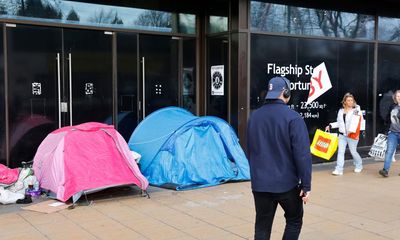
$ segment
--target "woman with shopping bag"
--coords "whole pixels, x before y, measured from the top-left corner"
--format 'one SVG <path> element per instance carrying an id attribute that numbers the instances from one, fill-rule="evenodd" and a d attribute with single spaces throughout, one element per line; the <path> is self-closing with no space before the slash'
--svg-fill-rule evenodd
<path id="1" fill-rule="evenodd" d="M 389 175 L 389 171 L 392 161 L 393 155 L 397 147 L 397 146 L 400 142 L 400 90 L 397 90 L 393 95 L 393 99 L 395 104 L 391 111 L 390 112 L 390 123 L 389 132 L 387 138 L 387 146 L 384 164 L 383 169 L 379 171 L 379 174 L 384 177 L 388 177 Z"/>
<path id="2" fill-rule="evenodd" d="M 343 98 L 342 103 L 343 108 L 339 109 L 337 117 L 337 121 L 328 125 L 325 130 L 329 132 L 331 128 L 339 128 L 339 138 L 337 159 L 337 163 L 335 168 L 332 174 L 337 176 L 339 175 L 343 175 L 344 159 L 345 154 L 346 146 L 349 145 L 350 152 L 353 158 L 354 163 L 355 167 L 354 172 L 359 174 L 363 169 L 361 157 L 357 151 L 357 147 L 358 143 L 362 120 L 362 114 L 360 108 L 356 103 L 354 96 L 350 93 L 346 93 Z"/>

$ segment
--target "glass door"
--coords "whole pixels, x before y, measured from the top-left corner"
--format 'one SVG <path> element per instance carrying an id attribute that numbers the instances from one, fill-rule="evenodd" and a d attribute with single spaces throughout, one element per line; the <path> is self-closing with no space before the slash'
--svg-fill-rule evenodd
<path id="1" fill-rule="evenodd" d="M 139 45 L 141 80 L 140 82 L 142 91 L 140 118 L 144 118 L 151 113 L 161 108 L 169 106 L 179 106 L 179 87 L 180 77 L 178 73 L 180 68 L 179 65 L 179 38 L 163 36 L 139 35 Z"/>
<path id="2" fill-rule="evenodd" d="M 138 42 L 138 35 L 133 33 L 117 33 L 117 78 L 118 76 L 117 85 L 117 118 L 116 123 L 119 132 L 127 142 L 129 139 L 137 125 L 139 120 L 139 112 L 138 107 L 141 107 L 138 103 L 138 48 L 137 44 Z"/>
<path id="3" fill-rule="evenodd" d="M 66 114 L 65 125 L 75 125 L 86 122 L 100 122 L 113 124 L 113 99 L 112 66 L 112 49 L 113 33 L 109 32 L 71 29 L 63 29 L 64 45 L 65 76 L 63 85 L 64 95 L 63 101 L 61 107 Z"/>
<path id="4" fill-rule="evenodd" d="M 62 37 L 61 29 L 45 27 L 29 26 L 10 24 L 6 24 L 8 93 L 9 151 L 9 167 L 20 167 L 21 161 L 32 161 L 37 148 L 46 135 L 53 130 L 61 126 L 58 104 L 60 98 L 59 83 L 60 85 Z"/>
<path id="5" fill-rule="evenodd" d="M 219 117 L 229 122 L 230 120 L 228 116 L 228 107 L 229 101 L 228 97 L 229 91 L 228 75 L 229 65 L 229 35 L 222 35 L 220 36 L 210 37 L 206 40 L 208 40 L 207 52 L 208 50 L 208 74 L 207 78 L 208 80 L 206 85 L 207 87 L 207 115 L 211 115 Z"/>
<path id="6" fill-rule="evenodd" d="M 5 120 L 6 116 L 5 107 L 5 97 L 4 99 L 5 93 L 4 71 L 4 51 L 3 47 L 1 47 L 0 50 L 0 96 L 4 96 L 0 98 L 0 164 L 6 165 L 7 164 L 6 151 L 7 148 L 6 143 L 6 127 Z M 0 38 L 0 46 L 2 46 L 3 46 L 3 26 L 4 28 L 3 24 L 0 29 L 1 29 Z"/>

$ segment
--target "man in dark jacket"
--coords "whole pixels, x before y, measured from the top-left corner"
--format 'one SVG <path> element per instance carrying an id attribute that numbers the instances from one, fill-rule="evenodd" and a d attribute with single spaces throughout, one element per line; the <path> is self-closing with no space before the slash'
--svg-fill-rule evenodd
<path id="1" fill-rule="evenodd" d="M 311 180 L 312 164 L 308 131 L 303 118 L 296 112 L 286 105 L 290 99 L 290 81 L 283 77 L 274 77 L 269 81 L 265 104 L 251 114 L 248 126 L 247 136 L 248 154 L 250 166 L 251 182 L 256 211 L 255 230 L 255 239 L 269 239 L 276 209 L 278 204 L 282 207 L 285 213 L 286 225 L 283 239 L 298 239 L 302 227 L 303 209 L 303 203 L 308 201 L 311 189 Z"/>

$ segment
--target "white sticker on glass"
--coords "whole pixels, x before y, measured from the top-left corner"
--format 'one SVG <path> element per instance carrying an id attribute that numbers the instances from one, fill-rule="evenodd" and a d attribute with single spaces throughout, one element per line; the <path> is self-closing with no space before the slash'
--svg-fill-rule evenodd
<path id="1" fill-rule="evenodd" d="M 94 87 L 93 83 L 85 83 L 85 94 L 88 95 L 93 95 L 94 93 Z"/>
<path id="2" fill-rule="evenodd" d="M 32 95 L 41 95 L 42 92 L 41 89 L 42 91 L 41 87 L 41 83 L 35 82 L 33 82 L 32 85 Z"/>

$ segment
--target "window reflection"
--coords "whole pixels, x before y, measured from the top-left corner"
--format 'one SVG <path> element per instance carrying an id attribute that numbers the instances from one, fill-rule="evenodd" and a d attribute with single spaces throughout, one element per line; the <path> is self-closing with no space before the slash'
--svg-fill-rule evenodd
<path id="1" fill-rule="evenodd" d="M 378 22 L 378 38 L 379 40 L 388 41 L 400 41 L 400 19 L 396 18 L 379 17 Z"/>
<path id="2" fill-rule="evenodd" d="M 195 29 L 196 21 L 195 15 L 191 14 L 179 14 L 179 27 L 180 31 L 179 32 L 190 34 L 195 34 L 196 32 L 196 27 Z"/>
<path id="3" fill-rule="evenodd" d="M 97 4 L 86 3 L 73 1 L 55 0 L 0 0 L 0 18 L 19 19 L 42 21 L 46 21 L 95 26 L 124 28 L 137 29 L 166 32 L 175 32 L 191 34 L 195 34 L 195 15 L 189 14 L 182 14 L 152 10 L 150 10 Z"/>
<path id="4" fill-rule="evenodd" d="M 279 67 L 291 66 L 297 66 L 303 69 L 302 73 L 290 73 L 285 75 L 291 82 L 291 99 L 288 105 L 303 116 L 309 130 L 310 137 L 312 137 L 315 131 L 322 124 L 336 119 L 337 113 L 341 98 L 345 92 L 352 92 L 357 98 L 357 102 L 366 112 L 365 118 L 367 122 L 366 131 L 360 139 L 359 146 L 366 146 L 371 144 L 373 140 L 373 92 L 372 88 L 373 82 L 373 43 L 321 39 L 301 38 L 282 36 L 274 36 L 252 33 L 251 37 L 250 62 L 250 108 L 253 110 L 263 105 L 267 89 L 267 81 L 280 73 L 268 70 L 268 64 L 274 64 Z M 307 65 L 314 67 L 324 61 L 333 87 L 317 99 L 314 106 L 305 107 L 309 92 L 309 86 L 305 84 L 310 82 L 310 74 L 306 71 Z M 391 79 L 382 81 L 383 92 L 397 86 L 386 84 L 396 80 Z M 385 51 L 387 53 L 400 53 L 400 48 L 394 51 L 394 47 Z M 391 77 L 400 74 L 400 69 L 392 72 Z M 397 67 L 400 61 L 384 66 Z M 391 72 L 383 70 L 384 73 Z"/>
<path id="5" fill-rule="evenodd" d="M 209 23 L 209 33 L 215 33 L 228 31 L 228 19 L 227 17 L 219 16 L 210 16 Z"/>
<path id="6" fill-rule="evenodd" d="M 325 10 L 298 7 L 253 1 L 251 3 L 251 24 L 252 30 L 274 32 L 280 32 L 294 34 L 323 36 L 347 38 L 372 39 L 374 38 L 374 20 L 373 16 L 359 14 Z"/>

